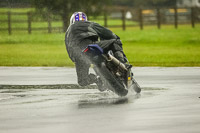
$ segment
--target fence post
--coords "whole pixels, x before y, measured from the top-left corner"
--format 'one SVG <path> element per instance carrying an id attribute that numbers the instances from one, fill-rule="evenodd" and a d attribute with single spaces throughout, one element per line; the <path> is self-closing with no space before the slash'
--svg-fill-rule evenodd
<path id="1" fill-rule="evenodd" d="M 161 9 L 157 8 L 157 25 L 159 30 L 161 27 L 161 19 L 160 10 Z"/>
<path id="2" fill-rule="evenodd" d="M 31 34 L 31 29 L 32 31 L 31 26 L 31 19 L 32 15 L 31 12 L 29 12 L 27 13 L 28 21 L 28 33 Z"/>
<path id="3" fill-rule="evenodd" d="M 194 8 L 191 8 L 191 20 L 192 28 L 196 27 L 195 26 L 195 12 Z"/>
<path id="4" fill-rule="evenodd" d="M 123 30 L 126 30 L 125 17 L 125 10 L 123 10 L 121 11 L 122 15 L 122 26 Z"/>
<path id="5" fill-rule="evenodd" d="M 178 20 L 177 7 L 175 7 L 174 10 L 174 16 L 175 22 L 174 20 L 176 30 L 178 27 Z"/>
<path id="6" fill-rule="evenodd" d="M 52 33 L 51 18 L 51 14 L 49 13 L 48 13 L 48 33 Z"/>
<path id="7" fill-rule="evenodd" d="M 104 26 L 107 27 L 107 12 L 105 10 L 104 15 Z"/>
<path id="8" fill-rule="evenodd" d="M 8 18 L 8 32 L 10 36 L 12 34 L 11 27 L 11 12 L 7 12 Z"/>
<path id="9" fill-rule="evenodd" d="M 139 17 L 140 29 L 143 30 L 143 18 L 142 9 L 139 9 Z"/>

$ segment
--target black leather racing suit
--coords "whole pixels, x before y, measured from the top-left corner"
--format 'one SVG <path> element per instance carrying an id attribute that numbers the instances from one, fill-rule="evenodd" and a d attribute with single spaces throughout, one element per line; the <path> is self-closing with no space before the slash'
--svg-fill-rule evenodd
<path id="1" fill-rule="evenodd" d="M 90 64 L 88 60 L 82 54 L 82 50 L 86 48 L 89 44 L 97 44 L 106 52 L 110 50 L 112 50 L 118 59 L 120 58 L 120 53 L 123 53 L 121 41 L 120 41 L 118 36 L 116 35 L 111 31 L 106 28 L 103 27 L 96 23 L 87 21 L 76 21 L 75 23 L 69 26 L 67 32 L 66 30 L 65 40 L 66 48 L 68 52 L 68 54 L 72 61 L 75 62 L 76 69 L 78 80 L 78 84 L 82 86 L 85 86 L 93 83 L 96 82 L 96 78 L 94 74 L 89 74 L 89 70 Z M 123 62 L 123 59 L 120 60 Z"/>

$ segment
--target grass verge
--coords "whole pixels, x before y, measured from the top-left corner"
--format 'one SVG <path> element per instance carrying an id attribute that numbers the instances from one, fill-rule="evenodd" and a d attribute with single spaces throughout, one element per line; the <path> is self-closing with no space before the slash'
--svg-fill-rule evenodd
<path id="1" fill-rule="evenodd" d="M 189 25 L 182 25 L 175 30 L 173 26 L 162 26 L 160 31 L 154 26 L 144 27 L 144 30 L 140 30 L 139 27 L 131 28 L 127 28 L 126 31 L 122 31 L 121 28 L 116 28 L 112 29 L 116 34 L 120 36 L 123 43 L 124 50 L 128 58 L 132 65 L 137 66 L 200 66 L 200 25 L 196 25 L 194 29 Z M 64 43 L 64 33 L 56 34 L 51 34 L 39 32 L 34 32 L 30 35 L 24 32 L 15 32 L 10 36 L 5 32 L 0 32 L 0 66 L 73 66 L 73 64 L 69 58 L 66 51 Z"/>

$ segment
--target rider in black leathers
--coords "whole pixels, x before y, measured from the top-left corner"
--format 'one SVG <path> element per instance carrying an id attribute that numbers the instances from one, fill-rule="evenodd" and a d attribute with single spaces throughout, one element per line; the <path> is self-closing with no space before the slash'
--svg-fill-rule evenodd
<path id="1" fill-rule="evenodd" d="M 82 50 L 86 48 L 89 44 L 97 44 L 106 52 L 110 50 L 112 50 L 114 54 L 114 56 L 118 59 L 123 63 L 127 62 L 124 52 L 123 54 L 122 44 L 120 40 L 120 38 L 107 28 L 103 27 L 96 23 L 87 21 L 87 18 L 84 18 L 86 15 L 82 12 L 75 12 L 72 16 L 70 21 L 71 23 L 68 28 L 65 36 L 65 40 L 66 48 L 68 52 L 69 56 L 74 63 L 75 63 L 78 80 L 78 84 L 82 86 L 85 86 L 93 83 L 97 83 L 98 86 L 100 86 L 101 82 L 96 76 L 96 75 L 89 73 L 89 71 L 90 63 L 82 53 Z M 78 15 L 78 17 L 82 16 L 83 18 L 84 20 L 79 19 L 77 22 L 76 18 Z"/>

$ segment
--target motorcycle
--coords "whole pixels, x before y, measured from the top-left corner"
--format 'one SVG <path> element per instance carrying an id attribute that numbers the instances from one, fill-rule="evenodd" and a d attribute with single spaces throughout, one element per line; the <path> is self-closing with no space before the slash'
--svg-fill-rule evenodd
<path id="1" fill-rule="evenodd" d="M 121 63 L 117 58 L 115 58 L 113 53 L 111 50 L 106 53 L 103 52 L 103 49 L 96 44 L 90 44 L 92 45 L 88 45 L 82 52 L 84 54 L 85 54 L 94 66 L 94 70 L 101 80 L 104 88 L 105 88 L 114 92 L 115 93 L 120 96 L 125 96 L 127 95 L 129 90 L 132 89 L 134 89 L 136 93 L 140 93 L 141 91 L 141 89 L 139 85 L 133 77 L 133 72 L 132 74 L 131 67 L 133 66 L 127 68 L 125 64 Z"/>

